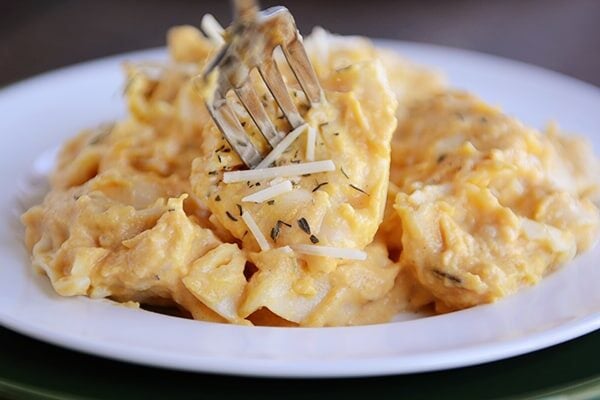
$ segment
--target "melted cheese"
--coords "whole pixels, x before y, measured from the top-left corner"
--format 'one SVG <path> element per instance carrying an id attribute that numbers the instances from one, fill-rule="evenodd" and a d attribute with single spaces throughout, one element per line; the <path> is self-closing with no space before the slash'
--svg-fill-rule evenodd
<path id="1" fill-rule="evenodd" d="M 336 326 L 387 322 L 400 311 L 420 309 L 434 303 L 440 312 L 493 301 L 543 277 L 549 271 L 593 244 L 599 227 L 598 209 L 590 200 L 598 194 L 598 160 L 583 141 L 561 136 L 555 126 L 545 135 L 528 128 L 470 96 L 446 90 L 439 75 L 388 52 L 376 49 L 366 39 L 337 37 L 318 29 L 304 42 L 328 101 L 308 109 L 290 69 L 280 62 L 282 73 L 307 124 L 293 131 L 266 89 L 257 85 L 262 104 L 280 132 L 290 132 L 274 150 L 269 147 L 242 106 L 233 99 L 234 110 L 265 159 L 258 170 L 240 171 L 241 161 L 222 138 L 208 114 L 203 96 L 215 88 L 196 88 L 192 77 L 200 72 L 219 48 L 220 30 L 206 18 L 202 21 L 210 40 L 193 27 L 175 27 L 168 35 L 170 62 L 158 65 L 126 65 L 128 83 L 125 92 L 129 116 L 104 130 L 84 132 L 64 145 L 51 180 L 51 189 L 44 201 L 22 215 L 33 266 L 47 275 L 58 295 L 83 295 L 145 306 L 178 307 L 195 319 L 216 322 L 286 326 Z"/>

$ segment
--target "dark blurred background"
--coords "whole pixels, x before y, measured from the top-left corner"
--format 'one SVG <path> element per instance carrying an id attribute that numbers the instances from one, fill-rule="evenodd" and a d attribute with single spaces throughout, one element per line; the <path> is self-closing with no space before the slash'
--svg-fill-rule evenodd
<path id="1" fill-rule="evenodd" d="M 285 3 L 292 12 L 302 32 L 306 34 L 316 25 L 321 25 L 334 32 L 346 34 L 356 34 L 438 44 L 482 51 L 543 66 L 600 86 L 600 0 L 414 0 L 410 1 L 348 0 L 262 1 L 263 6 Z M 0 86 L 54 68 L 115 53 L 163 45 L 166 30 L 172 25 L 185 23 L 198 25 L 204 12 L 212 12 L 224 25 L 230 21 L 229 1 L 175 0 L 51 0 L 47 1 L 21 0 L 0 0 Z"/>

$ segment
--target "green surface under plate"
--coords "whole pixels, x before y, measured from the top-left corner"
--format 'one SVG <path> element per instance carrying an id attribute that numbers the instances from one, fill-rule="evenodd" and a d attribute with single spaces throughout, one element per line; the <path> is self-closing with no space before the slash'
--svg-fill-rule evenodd
<path id="1" fill-rule="evenodd" d="M 224 398 L 241 397 L 248 399 L 356 398 L 439 399 L 528 399 L 541 398 L 564 399 L 600 399 L 600 330 L 563 344 L 530 354 L 484 365 L 438 372 L 373 378 L 313 380 L 289 379 L 261 379 L 181 372 L 139 366 L 91 356 L 49 345 L 23 336 L 0 327 L 0 396 L 11 399 L 167 399 Z"/>

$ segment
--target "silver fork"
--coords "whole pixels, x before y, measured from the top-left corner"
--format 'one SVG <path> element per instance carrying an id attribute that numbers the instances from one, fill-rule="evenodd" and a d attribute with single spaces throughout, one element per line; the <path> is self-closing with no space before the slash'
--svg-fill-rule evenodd
<path id="1" fill-rule="evenodd" d="M 262 161 L 262 156 L 252 143 L 228 102 L 226 96 L 231 90 L 235 93 L 259 130 L 273 149 L 285 137 L 285 133 L 277 131 L 261 102 L 250 80 L 250 72 L 256 68 L 293 130 L 305 123 L 290 95 L 272 53 L 280 46 L 289 66 L 311 106 L 324 100 L 324 96 L 313 68 L 308 58 L 292 15 L 285 7 L 279 6 L 260 11 L 255 1 L 247 0 L 236 0 L 235 5 L 235 14 L 233 24 L 227 29 L 226 43 L 209 65 L 201 77 L 206 84 L 216 72 L 216 89 L 211 99 L 204 100 L 209 112 L 222 134 L 247 167 L 254 168 Z"/>

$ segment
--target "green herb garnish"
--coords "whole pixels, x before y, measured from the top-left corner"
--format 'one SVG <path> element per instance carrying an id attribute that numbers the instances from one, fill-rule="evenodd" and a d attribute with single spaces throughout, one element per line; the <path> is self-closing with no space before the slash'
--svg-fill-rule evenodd
<path id="1" fill-rule="evenodd" d="M 311 191 L 314 192 L 318 190 L 322 187 L 328 184 L 328 182 L 321 182 L 323 183 L 318 183 L 316 187 Z"/>
<path id="2" fill-rule="evenodd" d="M 349 184 L 349 186 L 355 190 L 356 190 L 368 196 L 370 195 L 362 189 L 352 184 Z"/>
<path id="3" fill-rule="evenodd" d="M 303 217 L 298 220 L 298 224 L 300 228 L 301 229 L 307 234 L 311 235 L 311 230 L 307 220 Z"/>
<path id="4" fill-rule="evenodd" d="M 239 221 L 238 220 L 237 218 L 232 215 L 229 211 L 226 211 L 226 214 L 229 218 L 230 219 L 235 222 Z"/>

